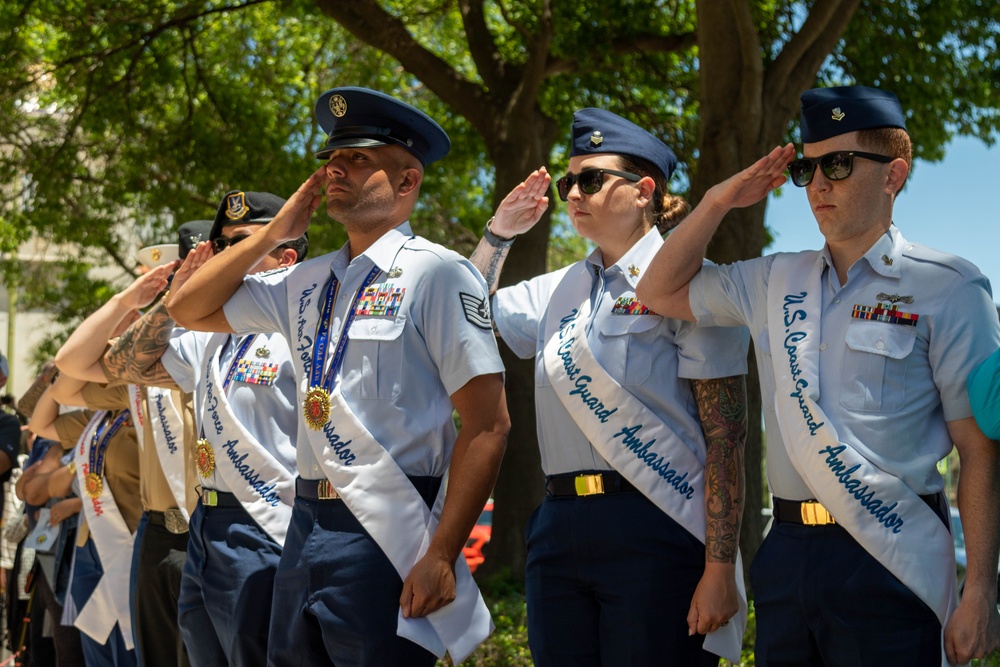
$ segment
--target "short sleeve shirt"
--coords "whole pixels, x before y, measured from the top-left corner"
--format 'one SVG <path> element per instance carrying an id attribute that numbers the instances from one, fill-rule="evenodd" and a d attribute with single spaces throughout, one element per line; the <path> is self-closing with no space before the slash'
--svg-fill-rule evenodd
<path id="1" fill-rule="evenodd" d="M 642 310 L 634 305 L 635 286 L 663 242 L 654 228 L 613 265 L 604 269 L 599 248 L 584 262 L 591 280 L 591 315 L 585 326 L 588 344 L 600 365 L 620 384 L 663 420 L 704 462 L 704 437 L 690 379 L 712 379 L 745 374 L 749 338 L 745 328 L 703 327 Z M 552 311 L 561 317 L 580 304 L 551 303 L 552 293 L 568 273 L 565 268 L 498 291 L 493 301 L 494 317 L 498 331 L 513 351 L 522 358 L 535 357 L 536 417 L 543 468 L 546 475 L 611 468 L 586 439 L 558 397 L 544 367 L 546 321 Z"/>
<path id="2" fill-rule="evenodd" d="M 819 369 L 820 391 L 819 404 L 844 441 L 850 443 L 878 467 L 903 479 L 917 494 L 935 493 L 944 487 L 936 465 L 953 447 L 946 422 L 972 416 L 966 382 L 971 371 L 1000 345 L 1000 329 L 989 283 L 974 266 L 963 259 L 908 242 L 894 225 L 848 271 L 846 284 L 840 285 L 827 248 L 818 253 L 818 261 L 824 262 Z M 792 500 L 806 500 L 814 496 L 792 466 L 780 434 L 773 401 L 775 385 L 769 339 L 768 281 L 773 255 L 730 265 L 705 267 L 690 283 L 689 298 L 697 323 L 724 326 L 748 325 L 753 338 L 759 370 L 768 448 L 768 481 L 775 496 Z M 918 315 L 917 326 L 870 321 L 854 317 L 854 307 L 893 302 L 903 311 Z"/>
<path id="3" fill-rule="evenodd" d="M 347 247 L 281 271 L 250 276 L 223 309 L 228 323 L 237 333 L 281 331 L 295 352 L 300 404 L 308 387 L 314 331 L 305 331 L 298 323 L 299 309 L 320 308 L 332 276 L 340 283 L 332 311 L 328 362 L 340 338 L 349 312 L 361 310 L 350 325 L 342 364 L 335 378 L 349 407 L 408 476 L 442 476 L 448 468 L 456 435 L 450 396 L 476 376 L 503 372 L 489 317 L 485 282 L 468 261 L 449 250 L 413 235 L 407 222 L 391 230 L 352 260 Z M 377 270 L 371 287 L 387 296 L 387 307 L 362 308 L 355 296 L 372 269 Z M 324 475 L 309 445 L 297 449 L 299 474 L 306 479 L 321 479 Z M 299 419 L 299 442 L 308 443 L 304 419 Z M 289 284 L 306 286 L 293 294 Z"/>

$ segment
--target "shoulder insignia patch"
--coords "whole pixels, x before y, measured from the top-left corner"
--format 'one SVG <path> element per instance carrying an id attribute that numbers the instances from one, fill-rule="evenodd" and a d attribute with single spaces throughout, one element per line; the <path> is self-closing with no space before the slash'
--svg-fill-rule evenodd
<path id="1" fill-rule="evenodd" d="M 471 294 L 460 292 L 459 296 L 461 301 L 463 310 L 467 320 L 472 324 L 484 330 L 492 330 L 491 316 L 489 308 L 488 300 Z"/>

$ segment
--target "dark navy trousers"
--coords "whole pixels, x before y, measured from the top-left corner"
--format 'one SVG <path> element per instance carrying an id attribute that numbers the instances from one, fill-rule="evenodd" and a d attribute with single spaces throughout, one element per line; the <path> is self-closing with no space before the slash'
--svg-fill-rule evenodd
<path id="1" fill-rule="evenodd" d="M 282 548 L 268 536 L 242 507 L 206 507 L 200 501 L 191 517 L 187 553 L 180 585 L 179 622 L 191 665 L 197 667 L 265 665 L 275 575 Z"/>
<path id="2" fill-rule="evenodd" d="M 340 500 L 315 501 L 297 497 L 276 580 L 267 663 L 272 667 L 317 667 L 327 665 L 342 667 L 434 667 L 436 657 L 418 645 L 396 635 L 402 579 L 383 552 L 344 504 Z"/>
<path id="3" fill-rule="evenodd" d="M 717 665 L 719 658 L 701 649 L 704 635 L 688 636 L 687 616 L 695 589 L 704 571 L 705 546 L 641 494 L 636 492 L 579 497 L 547 497 L 530 519 L 526 530 L 527 549 L 526 588 L 528 611 L 528 639 L 535 667 L 644 667 Z"/>
<path id="4" fill-rule="evenodd" d="M 755 557 L 750 570 L 755 602 L 757 630 L 755 657 L 758 667 L 939 667 L 941 663 L 941 626 L 934 612 L 862 547 L 840 526 L 808 526 L 776 521 Z"/>

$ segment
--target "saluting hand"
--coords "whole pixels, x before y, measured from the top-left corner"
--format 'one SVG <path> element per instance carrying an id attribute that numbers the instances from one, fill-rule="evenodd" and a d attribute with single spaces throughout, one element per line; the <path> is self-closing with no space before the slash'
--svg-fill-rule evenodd
<path id="1" fill-rule="evenodd" d="M 454 564 L 428 553 L 416 563 L 404 581 L 400 604 L 404 618 L 421 618 L 453 601 L 456 596 L 456 584 L 454 570 Z"/>
<path id="2" fill-rule="evenodd" d="M 277 215 L 265 228 L 266 232 L 276 245 L 300 238 L 307 230 L 312 216 L 322 201 L 324 187 L 328 179 L 325 163 L 311 175 L 286 202 Z"/>
<path id="3" fill-rule="evenodd" d="M 727 211 L 732 209 L 750 206 L 760 201 L 772 191 L 785 183 L 787 179 L 783 174 L 790 161 L 795 158 L 795 149 L 790 143 L 782 147 L 776 147 L 768 154 L 749 167 L 739 172 L 725 181 L 714 186 L 706 194 L 706 199 L 711 199 L 715 205 Z"/>
<path id="4" fill-rule="evenodd" d="M 120 301 L 123 306 L 133 310 L 141 309 L 149 305 L 153 300 L 166 286 L 170 273 L 178 265 L 176 261 L 155 268 L 140 276 L 120 294 Z"/>
<path id="5" fill-rule="evenodd" d="M 547 208 L 549 200 L 547 195 L 551 178 L 544 166 L 534 171 L 508 194 L 498 207 L 490 227 L 495 235 L 506 238 L 511 238 L 529 231 L 540 218 Z"/>
<path id="6" fill-rule="evenodd" d="M 172 291 L 179 290 L 195 272 L 199 268 L 213 256 L 212 244 L 208 241 L 202 241 L 192 250 L 188 254 L 181 265 L 175 273 L 171 285 Z"/>

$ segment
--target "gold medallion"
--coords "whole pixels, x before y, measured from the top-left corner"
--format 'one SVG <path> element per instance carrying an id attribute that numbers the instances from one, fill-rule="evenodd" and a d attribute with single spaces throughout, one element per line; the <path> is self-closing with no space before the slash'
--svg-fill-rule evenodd
<path id="1" fill-rule="evenodd" d="M 328 422 L 330 415 L 330 397 L 327 391 L 321 387 L 311 387 L 307 393 L 303 404 L 303 408 L 305 419 L 309 427 L 315 430 L 320 430 Z"/>
<path id="2" fill-rule="evenodd" d="M 215 463 L 214 452 L 209 442 L 206 439 L 202 438 L 198 440 L 196 450 L 196 464 L 199 474 L 203 477 L 207 478 L 214 472 Z"/>
<path id="3" fill-rule="evenodd" d="M 93 499 L 98 499 L 102 493 L 103 487 L 103 483 L 100 475 L 93 473 L 89 473 L 85 479 L 85 489 L 88 496 Z"/>

